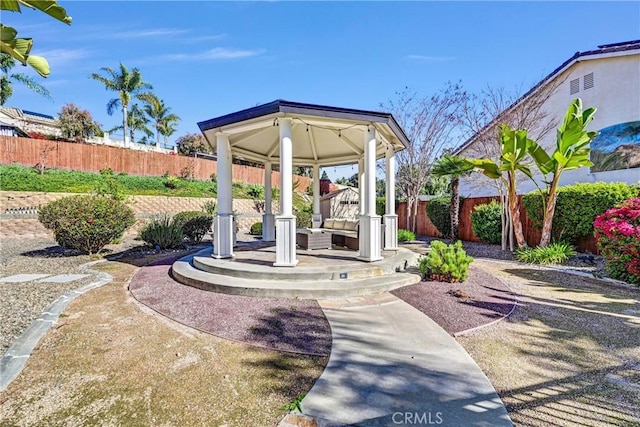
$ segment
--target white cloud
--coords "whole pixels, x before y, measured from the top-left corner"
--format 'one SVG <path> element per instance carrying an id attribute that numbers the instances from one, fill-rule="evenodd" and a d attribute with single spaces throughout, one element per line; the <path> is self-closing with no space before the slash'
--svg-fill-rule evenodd
<path id="1" fill-rule="evenodd" d="M 35 51 L 37 50 L 32 51 L 33 54 L 45 57 L 49 62 L 63 63 L 77 60 L 86 58 L 90 56 L 91 52 L 86 49 L 50 49 L 52 50 Z"/>
<path id="2" fill-rule="evenodd" d="M 112 38 L 123 39 L 140 38 L 149 38 L 160 37 L 173 36 L 183 34 L 189 31 L 185 29 L 159 28 L 153 29 L 143 29 L 131 31 L 127 31 L 117 32 L 112 34 L 107 37 Z"/>
<path id="3" fill-rule="evenodd" d="M 190 54 L 185 54 L 185 53 L 165 55 L 161 58 L 171 60 L 213 60 L 211 61 L 246 58 L 260 55 L 264 53 L 264 50 L 250 50 L 244 49 L 224 48 L 218 47 L 200 53 Z"/>
<path id="4" fill-rule="evenodd" d="M 455 57 L 433 56 L 422 55 L 418 55 L 412 54 L 413 55 L 408 55 L 403 58 L 407 60 L 419 62 L 443 62 L 448 61 L 455 60 Z"/>

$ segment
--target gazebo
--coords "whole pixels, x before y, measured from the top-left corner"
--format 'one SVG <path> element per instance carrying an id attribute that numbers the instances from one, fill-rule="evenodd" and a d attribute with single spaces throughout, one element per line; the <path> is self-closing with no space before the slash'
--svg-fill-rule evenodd
<path id="1" fill-rule="evenodd" d="M 273 102 L 197 123 L 200 129 L 217 155 L 218 199 L 218 213 L 214 219 L 214 238 L 212 256 L 216 258 L 233 258 L 234 233 L 232 211 L 232 157 L 265 164 L 265 212 L 263 216 L 263 241 L 276 241 L 276 259 L 273 265 L 279 267 L 293 267 L 297 265 L 296 250 L 296 218 L 293 214 L 293 165 L 311 167 L 313 172 L 313 208 L 312 227 L 320 227 L 323 220 L 320 211 L 319 168 L 357 163 L 360 190 L 359 249 L 358 259 L 369 262 L 381 260 L 381 250 L 397 250 L 397 216 L 395 212 L 395 153 L 405 148 L 408 142 L 406 135 L 391 114 L 379 112 L 350 109 L 277 100 Z M 383 219 L 376 214 L 376 160 L 385 157 L 386 185 L 386 208 Z M 280 212 L 275 216 L 272 211 L 272 164 L 279 164 L 280 176 Z"/>

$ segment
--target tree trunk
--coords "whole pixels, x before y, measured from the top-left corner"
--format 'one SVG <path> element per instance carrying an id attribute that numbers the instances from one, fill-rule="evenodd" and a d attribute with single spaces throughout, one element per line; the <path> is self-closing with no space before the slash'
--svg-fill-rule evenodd
<path id="1" fill-rule="evenodd" d="M 511 216 L 512 224 L 515 235 L 518 248 L 528 246 L 524 237 L 520 215 L 518 199 L 516 191 L 516 183 L 515 172 L 508 172 L 509 181 L 508 192 L 509 209 Z"/>
<path id="2" fill-rule="evenodd" d="M 406 227 L 409 231 L 411 228 L 411 222 L 410 224 L 411 216 L 411 210 L 412 206 L 411 197 L 407 197 L 406 212 Z"/>
<path id="3" fill-rule="evenodd" d="M 459 211 L 460 207 L 459 202 L 459 178 L 454 177 L 451 181 L 451 196 L 450 213 L 451 239 L 452 243 L 458 240 L 459 236 Z"/>
<path id="4" fill-rule="evenodd" d="M 123 129 L 124 141 L 125 147 L 128 147 L 126 139 L 127 135 L 127 109 L 125 105 L 123 105 Z"/>
<path id="5" fill-rule="evenodd" d="M 503 251 L 507 251 L 508 239 L 510 229 L 509 224 L 510 224 L 506 199 L 504 194 L 500 194 L 501 214 L 501 229 L 502 233 L 501 238 L 501 248 Z"/>
<path id="6" fill-rule="evenodd" d="M 418 205 L 420 204 L 420 200 L 416 197 L 416 198 L 413 202 L 413 228 L 410 230 L 412 231 L 416 234 L 418 234 Z"/>
<path id="7" fill-rule="evenodd" d="M 160 148 L 160 132 L 158 127 L 156 124 L 156 147 Z"/>
<path id="8" fill-rule="evenodd" d="M 546 204 L 546 208 L 544 216 L 541 238 L 539 246 L 543 247 L 548 246 L 551 240 L 552 225 L 557 198 L 557 189 L 560 173 L 555 173 L 549 189 Z"/>

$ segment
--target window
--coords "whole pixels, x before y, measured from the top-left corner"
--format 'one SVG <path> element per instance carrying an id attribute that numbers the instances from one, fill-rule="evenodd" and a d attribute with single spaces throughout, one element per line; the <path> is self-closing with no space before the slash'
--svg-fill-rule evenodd
<path id="1" fill-rule="evenodd" d="M 590 74 L 585 75 L 583 79 L 583 88 L 584 90 L 589 89 L 594 87 L 594 74 L 592 73 L 588 73 Z"/>
<path id="2" fill-rule="evenodd" d="M 579 92 L 579 78 L 570 81 L 570 94 L 572 95 Z"/>

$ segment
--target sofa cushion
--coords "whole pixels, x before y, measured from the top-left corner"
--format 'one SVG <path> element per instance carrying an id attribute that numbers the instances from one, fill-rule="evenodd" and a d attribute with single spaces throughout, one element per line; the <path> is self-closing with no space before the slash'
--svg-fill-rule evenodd
<path id="1" fill-rule="evenodd" d="M 346 220 L 344 219 L 336 219 L 335 218 L 334 223 L 332 228 L 334 229 L 343 230 L 345 227 Z"/>
<path id="2" fill-rule="evenodd" d="M 346 220 L 344 228 L 344 230 L 353 231 L 357 231 L 358 229 L 358 220 Z"/>
<path id="3" fill-rule="evenodd" d="M 323 228 L 333 228 L 335 220 L 333 218 L 329 218 L 324 221 Z"/>

